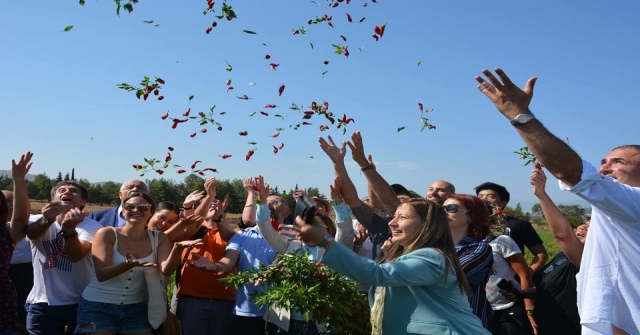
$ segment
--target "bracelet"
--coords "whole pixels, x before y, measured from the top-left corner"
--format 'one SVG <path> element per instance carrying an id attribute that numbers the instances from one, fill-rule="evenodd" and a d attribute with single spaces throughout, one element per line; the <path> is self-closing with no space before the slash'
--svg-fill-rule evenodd
<path id="1" fill-rule="evenodd" d="M 77 231 L 74 229 L 72 230 L 64 231 L 64 230 L 60 232 L 60 234 L 64 239 L 68 239 L 74 237 L 78 235 Z"/>
<path id="2" fill-rule="evenodd" d="M 364 171 L 370 169 L 374 169 L 374 166 L 370 164 L 371 165 L 364 166 L 366 167 L 361 168 L 361 171 Z"/>
<path id="3" fill-rule="evenodd" d="M 221 215 L 218 219 L 214 219 L 213 222 L 219 223 L 223 221 L 224 219 L 224 215 Z"/>
<path id="4" fill-rule="evenodd" d="M 194 204 L 193 204 L 189 207 L 184 206 L 184 203 L 183 206 L 183 210 L 190 210 L 194 208 Z"/>
<path id="5" fill-rule="evenodd" d="M 253 204 L 249 205 L 245 205 L 245 208 L 255 207 L 255 205 Z"/>

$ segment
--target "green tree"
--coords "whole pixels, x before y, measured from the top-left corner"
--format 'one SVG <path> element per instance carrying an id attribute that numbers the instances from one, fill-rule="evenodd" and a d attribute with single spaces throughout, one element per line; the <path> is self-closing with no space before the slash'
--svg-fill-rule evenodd
<path id="1" fill-rule="evenodd" d="M 507 211 L 507 215 L 523 220 L 527 220 L 527 222 L 530 218 L 530 217 L 529 213 L 524 213 L 522 209 L 521 203 L 517 203 L 514 209 L 508 206 L 506 206 L 505 210 Z"/>
<path id="2" fill-rule="evenodd" d="M 35 192 L 28 195 L 32 199 L 46 201 L 50 200 L 51 190 L 53 186 L 58 182 L 50 179 L 46 174 L 42 173 L 37 175 L 36 175 L 32 183 L 33 184 L 32 191 Z"/>
<path id="3" fill-rule="evenodd" d="M 583 223 L 585 219 L 585 215 L 586 209 L 581 207 L 578 205 L 558 205 L 557 207 L 571 224 L 575 228 Z"/>
<path id="4" fill-rule="evenodd" d="M 104 183 L 101 187 L 100 197 L 97 200 L 98 203 L 107 204 L 113 206 L 120 205 L 119 193 L 121 185 L 111 181 Z"/>
<path id="5" fill-rule="evenodd" d="M 183 185 L 177 184 L 172 180 L 162 178 L 160 179 L 147 180 L 147 184 L 150 190 L 150 194 L 156 204 L 161 201 L 169 201 L 174 203 L 178 205 L 181 205 L 184 198 L 187 194 L 183 194 Z"/>
<path id="6" fill-rule="evenodd" d="M 0 190 L 13 190 L 13 181 L 11 177 L 7 176 L 0 176 Z"/>
<path id="7" fill-rule="evenodd" d="M 61 171 L 59 171 L 58 176 L 56 179 L 56 183 L 62 181 L 63 181 L 63 177 Z"/>

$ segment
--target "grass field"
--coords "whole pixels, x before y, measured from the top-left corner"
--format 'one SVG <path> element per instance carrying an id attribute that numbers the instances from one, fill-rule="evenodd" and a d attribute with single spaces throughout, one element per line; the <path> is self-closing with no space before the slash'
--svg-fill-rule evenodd
<path id="1" fill-rule="evenodd" d="M 549 255 L 548 260 L 551 260 L 555 255 L 561 251 L 552 235 L 550 231 L 546 230 L 538 230 L 538 233 L 543 242 L 544 245 Z M 528 249 L 525 252 L 525 258 L 529 264 L 533 256 Z"/>

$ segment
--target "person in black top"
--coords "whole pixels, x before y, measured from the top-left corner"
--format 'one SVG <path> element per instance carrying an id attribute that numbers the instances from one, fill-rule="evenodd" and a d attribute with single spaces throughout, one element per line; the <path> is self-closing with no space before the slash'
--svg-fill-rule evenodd
<path id="1" fill-rule="evenodd" d="M 534 256 L 530 266 L 533 273 L 544 265 L 549 257 L 540 237 L 532 226 L 530 222 L 507 216 L 507 230 L 504 232 L 511 237 L 516 243 L 524 255 L 524 247 L 525 245 Z M 504 186 L 490 182 L 485 182 L 475 188 L 477 196 L 483 200 L 494 204 L 503 210 L 506 206 L 510 199 L 510 194 Z"/>

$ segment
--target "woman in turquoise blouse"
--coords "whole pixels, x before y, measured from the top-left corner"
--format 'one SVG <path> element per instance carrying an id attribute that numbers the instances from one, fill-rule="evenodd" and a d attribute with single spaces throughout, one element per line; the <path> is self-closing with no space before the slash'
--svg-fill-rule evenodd
<path id="1" fill-rule="evenodd" d="M 391 247 L 387 249 L 379 265 L 367 258 L 360 257 L 351 250 L 335 242 L 330 234 L 320 225 L 306 225 L 303 220 L 297 217 L 295 229 L 304 241 L 312 241 L 327 250 L 321 261 L 331 268 L 360 282 L 371 286 L 369 297 L 371 309 L 372 334 L 490 334 L 472 312 L 467 299 L 467 294 L 470 290 L 464 273 L 460 267 L 450 233 L 447 216 L 443 207 L 433 202 L 422 199 L 411 199 L 399 205 L 393 219 L 389 222 Z"/>

